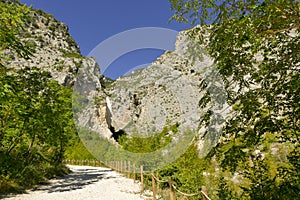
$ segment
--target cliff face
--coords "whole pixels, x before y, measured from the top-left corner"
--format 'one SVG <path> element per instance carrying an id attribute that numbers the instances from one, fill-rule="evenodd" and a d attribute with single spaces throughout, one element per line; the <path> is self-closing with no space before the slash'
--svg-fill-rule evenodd
<path id="1" fill-rule="evenodd" d="M 200 87 L 206 77 L 205 73 L 206 67 L 212 67 L 213 63 L 212 59 L 208 57 L 203 46 L 197 49 L 193 49 L 193 45 L 187 36 L 187 31 L 179 33 L 176 44 L 176 50 L 172 52 L 165 52 L 160 58 L 145 69 L 138 70 L 128 76 L 122 77 L 115 81 L 106 91 L 109 97 L 111 106 L 111 125 L 117 130 L 121 129 L 128 133 L 143 133 L 160 132 L 164 126 L 179 123 L 181 131 L 188 129 L 198 131 L 200 124 L 200 118 L 202 111 L 199 106 L 199 102 L 203 95 L 204 91 L 201 91 Z"/>
<path id="2" fill-rule="evenodd" d="M 224 97 L 222 80 L 213 69 L 214 63 L 205 50 L 205 46 L 200 46 L 197 40 L 190 40 L 189 33 L 201 29 L 198 40 L 208 38 L 207 31 L 199 26 L 190 30 L 182 31 L 177 37 L 175 50 L 166 52 L 148 67 L 137 71 L 127 76 L 121 77 L 112 83 L 100 73 L 100 69 L 97 63 L 91 58 L 86 58 L 81 55 L 78 47 L 68 32 L 67 26 L 56 20 L 52 16 L 41 11 L 32 11 L 32 19 L 28 31 L 21 36 L 22 40 L 34 49 L 33 56 L 28 60 L 19 58 L 5 64 L 14 68 L 35 67 L 50 72 L 53 79 L 57 80 L 61 84 L 74 88 L 73 103 L 74 116 L 78 127 L 83 127 L 97 132 L 112 141 L 116 134 L 125 133 L 129 135 L 136 134 L 149 135 L 161 132 L 164 127 L 177 124 L 181 133 L 191 131 L 202 138 L 199 144 L 202 149 L 206 149 L 218 141 L 220 129 L 225 114 L 226 116 L 228 106 Z M 209 111 L 211 116 L 206 117 Z M 206 98 L 209 93 L 209 100 Z"/>
<path id="3" fill-rule="evenodd" d="M 7 54 L 13 58 L 7 65 L 15 68 L 36 67 L 44 71 L 49 71 L 53 79 L 57 80 L 61 84 L 69 86 L 73 86 L 75 79 L 75 75 L 77 72 L 79 67 L 87 61 L 90 65 L 91 59 L 83 58 L 80 53 L 78 46 L 68 32 L 68 27 L 63 23 L 58 21 L 51 15 L 39 10 L 32 10 L 29 26 L 26 26 L 24 33 L 20 35 L 23 42 L 32 49 L 33 54 L 30 59 L 18 58 L 17 55 L 11 54 L 8 50 Z"/>
<path id="4" fill-rule="evenodd" d="M 194 30 L 201 32 L 198 39 L 204 39 L 208 37 L 207 31 L 200 27 L 195 27 L 194 29 L 181 32 L 178 36 L 176 42 L 176 49 L 173 51 L 167 51 L 147 68 L 136 70 L 130 75 L 121 77 L 112 83 L 105 86 L 95 87 L 100 84 L 93 81 L 97 79 L 93 73 L 89 73 L 93 70 L 88 65 L 79 70 L 79 78 L 74 89 L 87 98 L 82 105 L 83 109 L 78 114 L 78 122 L 81 127 L 88 127 L 95 131 L 99 132 L 107 138 L 112 138 L 117 134 L 126 133 L 127 135 L 138 134 L 141 136 L 148 136 L 162 131 L 163 127 L 179 124 L 178 128 L 181 133 L 187 132 L 191 132 L 203 139 L 198 143 L 203 154 L 213 145 L 218 141 L 222 125 L 227 114 L 230 109 L 226 102 L 225 93 L 222 80 L 214 69 L 214 62 L 206 53 L 204 45 L 200 46 L 199 41 L 190 39 L 189 34 Z M 102 82 L 106 79 L 101 77 Z"/>

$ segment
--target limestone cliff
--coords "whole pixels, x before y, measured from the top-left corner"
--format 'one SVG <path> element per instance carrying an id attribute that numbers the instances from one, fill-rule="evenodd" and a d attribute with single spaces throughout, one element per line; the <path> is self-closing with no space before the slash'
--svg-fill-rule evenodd
<path id="1" fill-rule="evenodd" d="M 199 45 L 198 41 L 189 37 L 190 32 L 200 28 L 201 35 L 198 38 L 208 38 L 208 28 L 195 27 L 193 29 L 180 32 L 176 41 L 176 49 L 173 51 L 167 51 L 148 67 L 134 71 L 131 75 L 121 77 L 112 83 L 98 89 L 93 85 L 94 75 L 90 72 L 88 77 L 80 78 L 78 82 L 75 86 L 75 91 L 80 91 L 81 96 L 92 96 L 92 102 L 87 100 L 83 104 L 84 109 L 79 114 L 79 118 L 78 122 L 84 127 L 88 127 L 95 131 L 99 132 L 107 138 L 112 138 L 116 132 L 123 133 L 125 132 L 127 135 L 140 134 L 141 137 L 161 132 L 163 128 L 177 123 L 181 133 L 189 131 L 202 138 L 199 143 L 199 147 L 202 153 L 206 153 L 209 148 L 217 143 L 221 131 L 222 125 L 227 114 L 230 109 L 226 102 L 226 95 L 224 89 L 222 80 L 214 69 L 214 62 L 206 52 L 205 45 Z M 86 71 L 92 71 L 88 66 L 79 69 L 79 76 L 86 76 Z M 97 110 L 97 114 L 93 113 Z"/>
<path id="2" fill-rule="evenodd" d="M 20 58 L 13 54 L 7 50 L 6 54 L 12 57 L 12 58 L 7 65 L 15 68 L 28 67 L 37 67 L 41 70 L 50 72 L 53 79 L 57 80 L 61 84 L 71 86 L 74 84 L 75 79 L 75 75 L 77 72 L 79 67 L 86 62 L 91 64 L 91 59 L 83 57 L 80 53 L 79 47 L 70 35 L 66 24 L 58 21 L 51 15 L 39 10 L 32 10 L 29 25 L 25 27 L 24 32 L 20 36 L 23 42 L 32 49 L 33 55 L 28 59 Z"/>
<path id="3" fill-rule="evenodd" d="M 20 58 L 14 60 L 6 64 L 14 68 L 27 67 L 37 67 L 42 70 L 49 71 L 52 78 L 56 80 L 61 84 L 74 88 L 74 102 L 73 107 L 75 120 L 78 127 L 83 127 L 97 132 L 112 141 L 116 134 L 121 134 L 125 132 L 129 135 L 136 133 L 144 135 L 154 134 L 161 131 L 164 127 L 178 123 L 180 132 L 191 131 L 202 138 L 199 144 L 202 150 L 212 146 L 218 141 L 221 125 L 227 112 L 228 107 L 223 90 L 223 84 L 217 73 L 213 70 L 214 62 L 206 53 L 204 45 L 199 45 L 199 41 L 190 39 L 189 34 L 193 31 L 201 29 L 198 40 L 208 38 L 207 28 L 198 27 L 180 32 L 177 38 L 175 50 L 166 52 L 148 67 L 138 70 L 127 76 L 121 77 L 112 82 L 101 75 L 99 65 L 91 58 L 86 58 L 81 55 L 78 46 L 68 32 L 68 27 L 63 23 L 56 20 L 53 16 L 39 10 L 32 12 L 32 19 L 26 32 L 19 37 L 34 49 L 32 57 L 28 60 Z M 208 92 L 210 100 L 206 100 Z M 207 118 L 207 113 L 211 114 Z"/>

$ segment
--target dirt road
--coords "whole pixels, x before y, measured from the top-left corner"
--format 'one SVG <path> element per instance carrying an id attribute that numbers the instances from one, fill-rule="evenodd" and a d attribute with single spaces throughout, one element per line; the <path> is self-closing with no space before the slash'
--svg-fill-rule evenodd
<path id="1" fill-rule="evenodd" d="M 74 172 L 62 178 L 58 179 L 50 180 L 48 184 L 42 186 L 37 189 L 33 190 L 29 190 L 26 194 L 16 195 L 5 198 L 3 199 L 8 200 L 40 200 L 44 199 L 51 200 L 141 200 L 148 199 L 144 196 L 140 195 L 139 191 L 140 189 L 140 184 L 134 183 L 132 179 L 128 179 L 113 171 L 111 169 L 98 167 L 80 166 L 72 166 L 68 165 L 68 167 Z"/>

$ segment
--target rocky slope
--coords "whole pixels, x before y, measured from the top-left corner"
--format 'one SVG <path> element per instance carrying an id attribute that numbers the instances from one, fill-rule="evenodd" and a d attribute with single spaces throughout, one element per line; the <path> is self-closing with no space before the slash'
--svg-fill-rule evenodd
<path id="1" fill-rule="evenodd" d="M 146 68 L 138 71 L 128 76 L 119 78 L 107 91 L 110 100 L 111 108 L 111 125 L 117 129 L 122 129 L 126 132 L 136 132 L 141 133 L 160 132 L 165 125 L 179 123 L 182 132 L 188 129 L 198 131 L 200 126 L 200 117 L 203 111 L 199 106 L 199 102 L 202 98 L 206 89 L 203 91 L 200 85 L 207 81 L 208 69 L 213 66 L 213 60 L 206 54 L 204 49 L 199 48 L 192 52 L 193 44 L 188 42 L 187 32 L 181 32 L 177 39 L 175 52 L 166 52 L 156 61 Z"/>
<path id="2" fill-rule="evenodd" d="M 66 24 L 58 21 L 51 15 L 39 10 L 32 10 L 30 22 L 21 36 L 23 42 L 33 50 L 33 54 L 30 59 L 24 59 L 24 58 L 12 59 L 7 65 L 15 68 L 26 67 L 37 67 L 42 70 L 50 72 L 53 79 L 57 80 L 61 84 L 69 86 L 73 86 L 75 79 L 75 75 L 81 65 L 98 65 L 92 59 L 83 57 L 80 53 L 79 47 L 70 35 Z M 7 54 L 14 58 L 18 55 L 12 54 L 7 50 Z"/>
<path id="3" fill-rule="evenodd" d="M 209 33 L 200 27 L 195 27 L 194 29 L 181 32 L 177 38 L 175 51 L 167 51 L 147 68 L 136 70 L 132 74 L 118 78 L 116 81 L 103 87 L 99 86 L 99 82 L 94 82 L 96 76 L 92 74 L 94 68 L 87 66 L 81 68 L 78 73 L 80 77 L 75 85 L 75 90 L 87 98 L 82 105 L 83 109 L 77 113 L 79 126 L 89 128 L 94 131 L 99 132 L 107 138 L 118 137 L 118 134 L 126 133 L 128 135 L 138 134 L 142 137 L 151 135 L 162 131 L 164 127 L 178 124 L 181 133 L 187 132 L 191 132 L 200 137 L 199 147 L 201 154 L 205 154 L 210 147 L 216 144 L 218 140 L 224 119 L 230 109 L 226 102 L 225 93 L 222 80 L 214 69 L 214 62 L 208 55 L 205 50 L 205 46 L 199 46 L 199 41 L 191 40 L 189 36 L 190 32 L 200 28 L 203 33 L 199 38 L 207 38 Z"/>
<path id="4" fill-rule="evenodd" d="M 28 31 L 21 35 L 22 40 L 34 49 L 32 57 L 28 60 L 20 58 L 14 60 L 7 64 L 13 68 L 28 67 L 37 67 L 42 70 L 49 71 L 52 78 L 56 80 L 61 84 L 74 88 L 74 102 L 73 107 L 77 128 L 86 128 L 97 132 L 112 141 L 115 136 L 123 133 L 149 135 L 161 132 L 164 127 L 177 124 L 181 133 L 190 131 L 201 137 L 199 147 L 204 153 L 218 141 L 221 126 L 228 111 L 222 80 L 213 69 L 214 63 L 205 51 L 205 46 L 200 46 L 197 40 L 191 40 L 188 34 L 197 29 L 201 29 L 202 33 L 198 39 L 208 38 L 207 31 L 198 26 L 191 30 L 183 31 L 177 37 L 175 51 L 166 52 L 147 68 L 138 70 L 130 75 L 121 77 L 112 83 L 100 74 L 100 69 L 97 63 L 91 58 L 86 58 L 81 55 L 78 47 L 68 32 L 68 27 L 63 23 L 58 21 L 50 15 L 39 10 L 32 12 L 32 19 Z"/>

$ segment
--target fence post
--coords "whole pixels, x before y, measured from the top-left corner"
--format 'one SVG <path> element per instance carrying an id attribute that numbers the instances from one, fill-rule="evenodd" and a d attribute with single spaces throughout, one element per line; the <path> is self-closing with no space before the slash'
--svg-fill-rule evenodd
<path id="1" fill-rule="evenodd" d="M 120 161 L 120 168 L 119 172 L 121 173 L 123 170 L 123 161 Z"/>
<path id="2" fill-rule="evenodd" d="M 134 163 L 133 165 L 133 171 L 134 175 L 133 173 L 134 184 L 136 181 L 136 167 Z"/>
<path id="3" fill-rule="evenodd" d="M 124 175 L 126 175 L 127 167 L 127 162 L 128 161 L 124 160 L 123 171 Z"/>
<path id="4" fill-rule="evenodd" d="M 131 164 L 129 160 L 128 162 L 128 178 L 132 177 L 131 176 Z"/>
<path id="5" fill-rule="evenodd" d="M 175 197 L 173 185 L 173 180 L 171 175 L 169 184 L 170 186 L 170 200 L 175 200 Z"/>
<path id="6" fill-rule="evenodd" d="M 156 188 L 155 183 L 154 172 L 152 169 L 152 186 L 153 196 L 153 200 L 156 200 Z"/>
<path id="7" fill-rule="evenodd" d="M 202 186 L 201 189 L 202 196 L 202 200 L 209 200 L 206 198 L 207 194 L 207 190 L 206 186 Z"/>
<path id="8" fill-rule="evenodd" d="M 143 166 L 140 167 L 141 173 L 141 192 L 145 191 L 144 190 L 144 177 L 143 170 Z"/>

